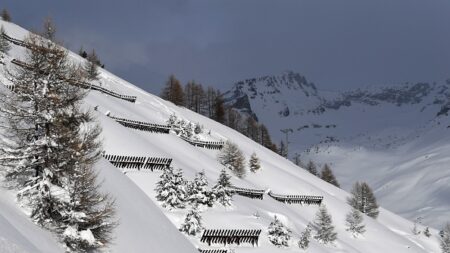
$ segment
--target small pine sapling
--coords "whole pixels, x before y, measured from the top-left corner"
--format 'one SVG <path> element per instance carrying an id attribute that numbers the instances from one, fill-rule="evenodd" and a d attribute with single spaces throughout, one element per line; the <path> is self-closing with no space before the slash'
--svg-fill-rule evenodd
<path id="1" fill-rule="evenodd" d="M 289 247 L 289 243 L 291 236 L 291 230 L 284 225 L 277 217 L 278 216 L 274 216 L 274 219 L 270 224 L 268 228 L 268 235 L 269 241 L 273 244 L 278 247 Z"/>

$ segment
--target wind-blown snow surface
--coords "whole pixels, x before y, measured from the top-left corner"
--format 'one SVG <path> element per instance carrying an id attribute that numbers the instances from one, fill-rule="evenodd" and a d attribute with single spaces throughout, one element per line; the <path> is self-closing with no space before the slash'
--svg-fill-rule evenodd
<path id="1" fill-rule="evenodd" d="M 348 193 L 322 181 L 267 149 L 259 145 L 233 130 L 186 109 L 178 107 L 153 95 L 149 94 L 102 69 L 99 84 L 120 93 L 138 96 L 137 102 L 134 104 L 93 91 L 89 95 L 86 101 L 86 107 L 98 106 L 97 117 L 103 128 L 104 148 L 107 153 L 126 155 L 142 155 L 174 158 L 173 165 L 182 169 L 187 179 L 193 179 L 195 173 L 204 170 L 210 183 L 214 183 L 222 166 L 216 161 L 217 151 L 202 149 L 190 145 L 173 134 L 156 134 L 125 128 L 104 115 L 107 111 L 116 116 L 156 123 L 164 123 L 173 112 L 178 116 L 194 123 L 198 122 L 205 127 L 206 131 L 211 130 L 211 135 L 203 134 L 201 138 L 211 140 L 230 140 L 238 144 L 247 158 L 254 152 L 261 158 L 262 170 L 255 174 L 248 172 L 245 179 L 232 178 L 232 182 L 237 186 L 271 190 L 276 193 L 285 194 L 307 194 L 324 196 L 324 202 L 331 214 L 338 233 L 338 241 L 333 245 L 324 246 L 314 241 L 309 252 L 409 252 L 439 252 L 437 231 L 432 229 L 433 236 L 429 239 L 422 235 L 412 235 L 413 223 L 382 208 L 378 221 L 366 217 L 367 232 L 362 238 L 354 239 L 345 229 L 345 215 L 350 209 L 346 202 Z M 155 183 L 159 177 L 159 172 L 140 172 L 123 174 L 103 160 L 98 167 L 105 181 L 104 189 L 116 197 L 121 221 L 116 237 L 116 244 L 112 246 L 113 252 L 196 252 L 176 229 L 182 221 L 187 210 L 169 211 L 154 205 L 152 201 L 158 205 L 155 199 Z M 319 208 L 315 206 L 288 205 L 277 202 L 266 195 L 264 200 L 253 200 L 238 196 L 234 197 L 233 207 L 227 209 L 217 206 L 203 211 L 203 223 L 206 228 L 259 228 L 264 231 L 260 237 L 259 247 L 243 246 L 237 248 L 235 252 L 259 252 L 263 253 L 286 252 L 299 252 L 296 242 L 300 234 Z M 269 244 L 265 230 L 273 218 L 276 214 L 293 232 L 293 238 L 290 249 L 279 249 Z M 11 36 L 20 37 L 26 34 L 19 28 L 9 24 L 4 26 Z M 200 242 L 198 237 L 189 237 L 190 242 L 199 248 L 209 248 Z M 11 52 L 12 57 L 20 57 L 20 50 L 16 49 Z M 9 233 L 9 231 L 0 226 L 0 233 Z M 161 210 L 170 219 L 172 225 L 162 215 Z M 72 55 L 74 60 L 81 61 L 76 55 Z M 258 213 L 258 217 L 253 214 Z"/>
<path id="2" fill-rule="evenodd" d="M 273 138 L 278 141 L 285 138 L 280 130 L 289 128 L 293 130 L 289 135 L 289 154 L 292 159 L 297 153 L 305 164 L 310 159 L 322 165 L 326 163 L 330 164 L 342 187 L 348 191 L 356 180 L 367 181 L 374 189 L 379 202 L 385 207 L 411 220 L 421 217 L 424 224 L 439 228 L 450 219 L 450 171 L 448 158 L 450 142 L 450 118 L 446 115 L 450 102 L 449 83 L 421 83 L 376 87 L 339 93 L 321 90 L 298 74 L 291 72 L 287 72 L 277 76 L 271 76 L 245 80 L 236 83 L 226 95 L 228 102 L 241 111 L 255 115 L 259 120 L 267 126 Z"/>

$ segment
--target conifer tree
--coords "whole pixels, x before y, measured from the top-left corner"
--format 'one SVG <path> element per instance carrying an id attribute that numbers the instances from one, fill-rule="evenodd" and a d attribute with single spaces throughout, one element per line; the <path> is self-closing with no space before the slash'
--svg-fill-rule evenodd
<path id="1" fill-rule="evenodd" d="M 208 188 L 208 182 L 206 178 L 205 173 L 204 171 L 200 171 L 202 172 L 197 173 L 195 178 L 188 190 L 188 195 L 187 201 L 191 203 L 193 205 L 203 205 L 211 207 L 213 205 L 214 199 L 212 192 Z"/>
<path id="2" fill-rule="evenodd" d="M 311 231 L 312 225 L 310 224 L 308 224 L 304 231 L 301 233 L 299 242 L 298 243 L 299 248 L 306 250 L 309 246 L 310 241 L 311 237 Z"/>
<path id="3" fill-rule="evenodd" d="M 7 9 L 5 7 L 3 10 L 2 8 L 1 17 L 3 21 L 11 22 L 11 16 Z"/>
<path id="4" fill-rule="evenodd" d="M 37 223 L 58 233 L 68 252 L 85 252 L 105 247 L 110 243 L 112 231 L 115 225 L 114 216 L 114 202 L 106 195 L 100 193 L 93 166 L 100 156 L 101 144 L 97 138 L 101 130 L 93 121 L 91 114 L 80 109 L 81 102 L 87 93 L 67 80 L 84 80 L 81 72 L 68 61 L 67 52 L 55 44 L 35 35 L 31 35 L 25 40 L 34 49 L 27 51 L 26 62 L 30 67 L 16 69 L 10 77 L 15 86 L 15 93 L 1 96 L 0 117 L 7 119 L 7 131 L 1 139 L 8 139 L 8 143 L 2 143 L 0 150 L 0 163 L 6 170 L 6 180 L 19 191 L 18 196 L 19 201 L 31 209 L 31 218 Z"/>
<path id="5" fill-rule="evenodd" d="M 328 212 L 325 206 L 326 205 L 321 205 L 318 212 L 317 211 L 315 222 L 314 220 L 314 225 L 316 229 L 316 234 L 314 237 L 315 239 L 324 244 L 333 243 L 337 238 L 337 234 L 334 230 L 334 226 L 332 224 L 332 218 L 330 214 Z"/>
<path id="6" fill-rule="evenodd" d="M 259 159 L 256 154 L 257 153 L 253 153 L 250 158 L 249 161 L 249 165 L 250 171 L 255 173 L 257 170 L 258 172 L 261 167 Z"/>
<path id="7" fill-rule="evenodd" d="M 176 105 L 180 106 L 184 106 L 185 99 L 185 95 L 182 87 L 179 80 L 173 75 L 170 75 L 168 80 L 166 83 L 161 95 L 161 99 L 162 98 L 175 104 Z"/>
<path id="8" fill-rule="evenodd" d="M 291 236 L 291 230 L 284 225 L 277 217 L 278 216 L 274 216 L 274 219 L 270 224 L 268 228 L 268 237 L 270 242 L 275 245 L 279 247 L 288 247 Z"/>
<path id="9" fill-rule="evenodd" d="M 96 53 L 94 49 L 93 49 L 91 53 L 87 54 L 84 69 L 87 75 L 87 78 L 92 81 L 94 80 L 98 80 L 100 72 L 99 74 L 98 66 L 100 63 L 100 62 Z"/>
<path id="10" fill-rule="evenodd" d="M 217 182 L 213 187 L 212 190 L 214 196 L 218 202 L 224 206 L 231 206 L 232 198 L 232 192 L 229 190 L 232 185 L 230 181 L 231 177 L 227 174 L 225 169 L 222 169 Z"/>
<path id="11" fill-rule="evenodd" d="M 51 17 L 47 17 L 44 22 L 44 26 L 43 37 L 51 41 L 53 41 L 55 40 L 56 28 Z"/>
<path id="12" fill-rule="evenodd" d="M 173 167 L 169 167 L 164 170 L 160 177 L 160 181 L 158 181 L 155 189 L 157 193 L 156 197 L 158 201 L 162 201 L 162 206 L 169 209 L 178 208 L 185 208 L 186 192 L 186 183 L 182 175 L 182 171 L 180 170 L 174 171 Z"/>
<path id="13" fill-rule="evenodd" d="M 288 152 L 287 147 L 283 141 L 281 141 L 280 144 L 279 151 L 279 155 L 283 157 L 287 158 L 288 154 Z"/>
<path id="14" fill-rule="evenodd" d="M 7 54 L 11 48 L 9 42 L 1 35 L 6 34 L 3 26 L 1 26 L 0 29 L 0 55 L 3 54 Z"/>
<path id="15" fill-rule="evenodd" d="M 361 182 L 356 182 L 353 186 L 351 191 L 352 197 L 348 198 L 347 201 L 349 205 L 372 218 L 377 218 L 379 213 L 378 206 L 376 199 L 371 189 L 368 184 L 364 182 L 360 183 Z"/>
<path id="16" fill-rule="evenodd" d="M 441 246 L 442 253 L 450 253 L 450 223 L 447 223 L 443 229 L 442 231 L 441 240 L 440 246 Z"/>
<path id="17" fill-rule="evenodd" d="M 431 235 L 430 230 L 429 232 L 429 227 L 426 227 L 424 231 L 424 235 L 427 237 L 430 237 Z"/>
<path id="18" fill-rule="evenodd" d="M 346 215 L 346 219 L 347 231 L 351 232 L 354 237 L 358 237 L 358 235 L 363 234 L 365 231 L 365 226 L 363 223 L 363 217 L 362 213 L 358 210 L 354 208 L 352 208 L 350 212 Z"/>
<path id="19" fill-rule="evenodd" d="M 225 110 L 224 103 L 223 99 L 220 94 L 220 91 L 217 91 L 217 94 L 214 103 L 214 120 L 220 123 L 224 123 L 225 117 Z"/>
<path id="20" fill-rule="evenodd" d="M 223 165 L 234 172 L 236 176 L 242 178 L 244 177 L 246 173 L 245 168 L 245 159 L 243 155 L 241 150 L 239 149 L 237 145 L 229 141 L 227 141 L 224 146 L 220 152 L 218 156 L 218 161 Z"/>
<path id="21" fill-rule="evenodd" d="M 184 221 L 179 230 L 189 235 L 194 236 L 195 236 L 201 232 L 204 228 L 203 228 L 201 216 L 197 205 L 193 205 L 191 209 L 187 214 Z"/>
<path id="22" fill-rule="evenodd" d="M 325 164 L 323 168 L 321 173 L 320 178 L 325 181 L 336 186 L 336 187 L 340 187 L 340 185 L 334 175 L 331 169 L 328 165 L 329 164 Z"/>
<path id="23" fill-rule="evenodd" d="M 318 176 L 318 173 L 317 168 L 313 161 L 310 160 L 306 166 L 306 168 L 305 169 L 312 174 L 316 176 Z"/>

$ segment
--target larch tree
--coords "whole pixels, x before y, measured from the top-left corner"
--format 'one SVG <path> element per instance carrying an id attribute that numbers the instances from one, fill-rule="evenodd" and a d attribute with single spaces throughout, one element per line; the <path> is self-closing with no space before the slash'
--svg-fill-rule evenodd
<path id="1" fill-rule="evenodd" d="M 162 98 L 171 102 L 179 106 L 184 106 L 185 104 L 185 95 L 182 87 L 179 80 L 173 75 L 170 75 L 168 81 L 166 82 L 162 92 L 161 97 Z"/>
<path id="2" fill-rule="evenodd" d="M 371 217 L 376 219 L 379 214 L 378 206 L 375 195 L 374 195 L 372 190 L 368 184 L 364 182 L 356 182 L 353 186 L 351 192 L 352 196 L 347 199 L 347 203 L 354 208 L 367 215 Z"/>
<path id="3" fill-rule="evenodd" d="M 98 69 L 98 67 L 100 63 L 99 59 L 94 49 L 90 53 L 86 55 L 86 61 L 84 67 L 84 69 L 87 75 L 88 80 L 92 81 L 97 80 L 99 79 L 99 75 L 100 73 Z"/>
<path id="4" fill-rule="evenodd" d="M 233 143 L 229 141 L 227 141 L 222 149 L 218 155 L 218 161 L 227 168 L 234 172 L 235 175 L 241 178 L 245 176 L 246 172 L 245 167 L 245 159 L 242 152 L 235 143 Z"/>
<path id="5" fill-rule="evenodd" d="M 56 27 L 51 17 L 47 17 L 44 21 L 44 32 L 43 30 L 42 36 L 47 39 L 53 41 L 55 41 Z"/>
<path id="6" fill-rule="evenodd" d="M 0 15 L 3 21 L 11 22 L 12 18 L 11 20 L 11 16 L 10 14 L 6 8 L 3 8 Z"/>
<path id="7" fill-rule="evenodd" d="M 362 234 L 367 230 L 365 230 L 365 226 L 363 223 L 363 214 L 358 210 L 354 208 L 352 208 L 350 212 L 346 215 L 346 224 L 347 228 L 346 230 L 352 233 L 352 234 L 355 238 Z"/>
<path id="8" fill-rule="evenodd" d="M 222 169 L 219 176 L 217 183 L 213 186 L 212 191 L 213 194 L 215 198 L 221 205 L 226 206 L 231 206 L 232 199 L 232 195 L 233 195 L 230 189 L 232 186 L 230 179 L 232 177 L 228 175 L 225 169 Z"/>
<path id="9" fill-rule="evenodd" d="M 323 180 L 327 182 L 336 186 L 336 187 L 340 187 L 340 185 L 337 180 L 328 164 L 325 164 L 321 172 L 320 177 Z"/>
<path id="10" fill-rule="evenodd" d="M 259 159 L 256 154 L 257 153 L 252 153 L 252 154 L 249 160 L 249 165 L 250 171 L 254 173 L 260 170 L 261 167 Z"/>
<path id="11" fill-rule="evenodd" d="M 310 160 L 306 166 L 305 169 L 312 174 L 316 176 L 318 176 L 317 166 L 315 165 L 313 161 Z"/>
<path id="12" fill-rule="evenodd" d="M 325 206 L 326 205 L 321 205 L 316 215 L 316 219 L 314 221 L 314 225 L 316 230 L 316 234 L 314 237 L 315 239 L 324 244 L 333 243 L 337 238 L 337 234 L 334 230 L 334 227 L 332 223 L 332 218 L 330 214 L 328 212 Z"/>
<path id="13" fill-rule="evenodd" d="M 214 120 L 220 123 L 224 123 L 225 119 L 225 108 L 223 99 L 221 96 L 220 91 L 217 91 L 217 95 L 214 102 Z"/>
<path id="14" fill-rule="evenodd" d="M 66 50 L 51 42 L 35 35 L 31 35 L 25 40 L 33 49 L 26 52 L 26 60 L 28 67 L 10 71 L 10 78 L 14 85 L 14 92 L 1 97 L 1 117 L 6 119 L 6 132 L 2 133 L 8 142 L 2 143 L 0 151 L 0 163 L 5 169 L 5 177 L 11 186 L 18 190 L 18 200 L 32 211 L 30 215 L 35 222 L 58 233 L 68 252 L 83 252 L 106 247 L 111 241 L 111 235 L 115 225 L 114 217 L 115 209 L 113 200 L 100 192 L 96 174 L 92 168 L 100 156 L 101 144 L 97 138 L 101 130 L 95 123 L 89 112 L 79 109 L 86 94 L 81 88 L 72 84 L 67 80 L 83 79 L 82 71 L 69 62 Z"/>

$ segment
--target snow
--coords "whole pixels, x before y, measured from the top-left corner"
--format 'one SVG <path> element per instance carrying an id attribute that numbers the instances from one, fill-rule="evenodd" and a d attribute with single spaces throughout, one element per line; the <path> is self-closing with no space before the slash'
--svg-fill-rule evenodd
<path id="1" fill-rule="evenodd" d="M 91 109 L 97 106 L 96 116 L 103 129 L 104 148 L 107 153 L 126 155 L 164 157 L 173 158 L 173 164 L 176 169 L 182 169 L 184 176 L 191 181 L 199 171 L 204 171 L 210 187 L 215 183 L 223 166 L 216 161 L 218 151 L 195 147 L 182 140 L 174 134 L 161 134 L 145 132 L 126 128 L 105 115 L 106 112 L 131 119 L 160 124 L 164 124 L 170 115 L 174 114 L 191 122 L 199 123 L 207 129 L 211 129 L 211 135 L 202 136 L 209 141 L 230 140 L 237 144 L 247 159 L 255 152 L 260 159 L 261 170 L 256 173 L 247 172 L 247 176 L 242 179 L 233 176 L 231 180 L 235 186 L 258 189 L 269 189 L 278 194 L 306 194 L 323 196 L 329 213 L 332 217 L 338 237 L 333 245 L 323 245 L 311 239 L 310 252 L 389 252 L 408 253 L 439 252 L 437 231 L 431 228 L 432 238 L 427 238 L 422 235 L 412 235 L 411 230 L 413 223 L 383 208 L 377 221 L 365 216 L 366 232 L 363 238 L 356 239 L 346 230 L 345 217 L 351 208 L 346 204 L 348 193 L 321 180 L 233 130 L 216 122 L 183 108 L 176 106 L 142 90 L 102 69 L 99 84 L 118 93 L 138 96 L 137 103 L 132 103 L 93 91 L 89 93 L 84 106 Z M 182 252 L 197 252 L 196 247 L 209 248 L 196 237 L 189 237 L 177 231 L 190 208 L 169 210 L 162 207 L 156 199 L 155 187 L 161 172 L 140 172 L 124 174 L 105 160 L 101 160 L 96 167 L 103 182 L 102 189 L 116 199 L 119 221 L 114 243 L 111 247 L 111 252 L 165 252 L 169 253 Z M 309 222 L 313 221 L 319 207 L 315 206 L 289 205 L 278 202 L 266 195 L 263 200 L 250 199 L 234 195 L 232 207 L 225 208 L 219 205 L 202 210 L 202 223 L 205 228 L 230 228 L 263 229 L 258 248 L 249 245 L 231 246 L 238 253 L 253 252 L 266 253 L 289 252 L 298 252 L 297 242 L 301 233 Z M 11 249 L 18 245 L 30 252 L 62 252 L 53 237 L 32 224 L 19 210 L 11 200 L 9 205 L 20 218 L 7 216 L 5 223 L 9 226 L 0 226 L 0 236 L 15 235 L 9 237 Z M 280 249 L 272 245 L 267 236 L 267 229 L 275 214 L 292 231 L 291 248 Z M 11 36 L 21 38 L 27 33 L 18 26 L 0 21 Z M 9 55 L 20 58 L 23 54 L 23 50 L 14 46 Z M 0 214 L 4 213 L 5 202 L 0 201 Z M 75 61 L 82 61 L 76 54 L 70 54 Z M 20 229 L 22 223 L 27 225 L 27 230 Z M 9 84 L 3 77 L 1 81 Z M 41 242 L 35 238 L 42 238 Z"/>

